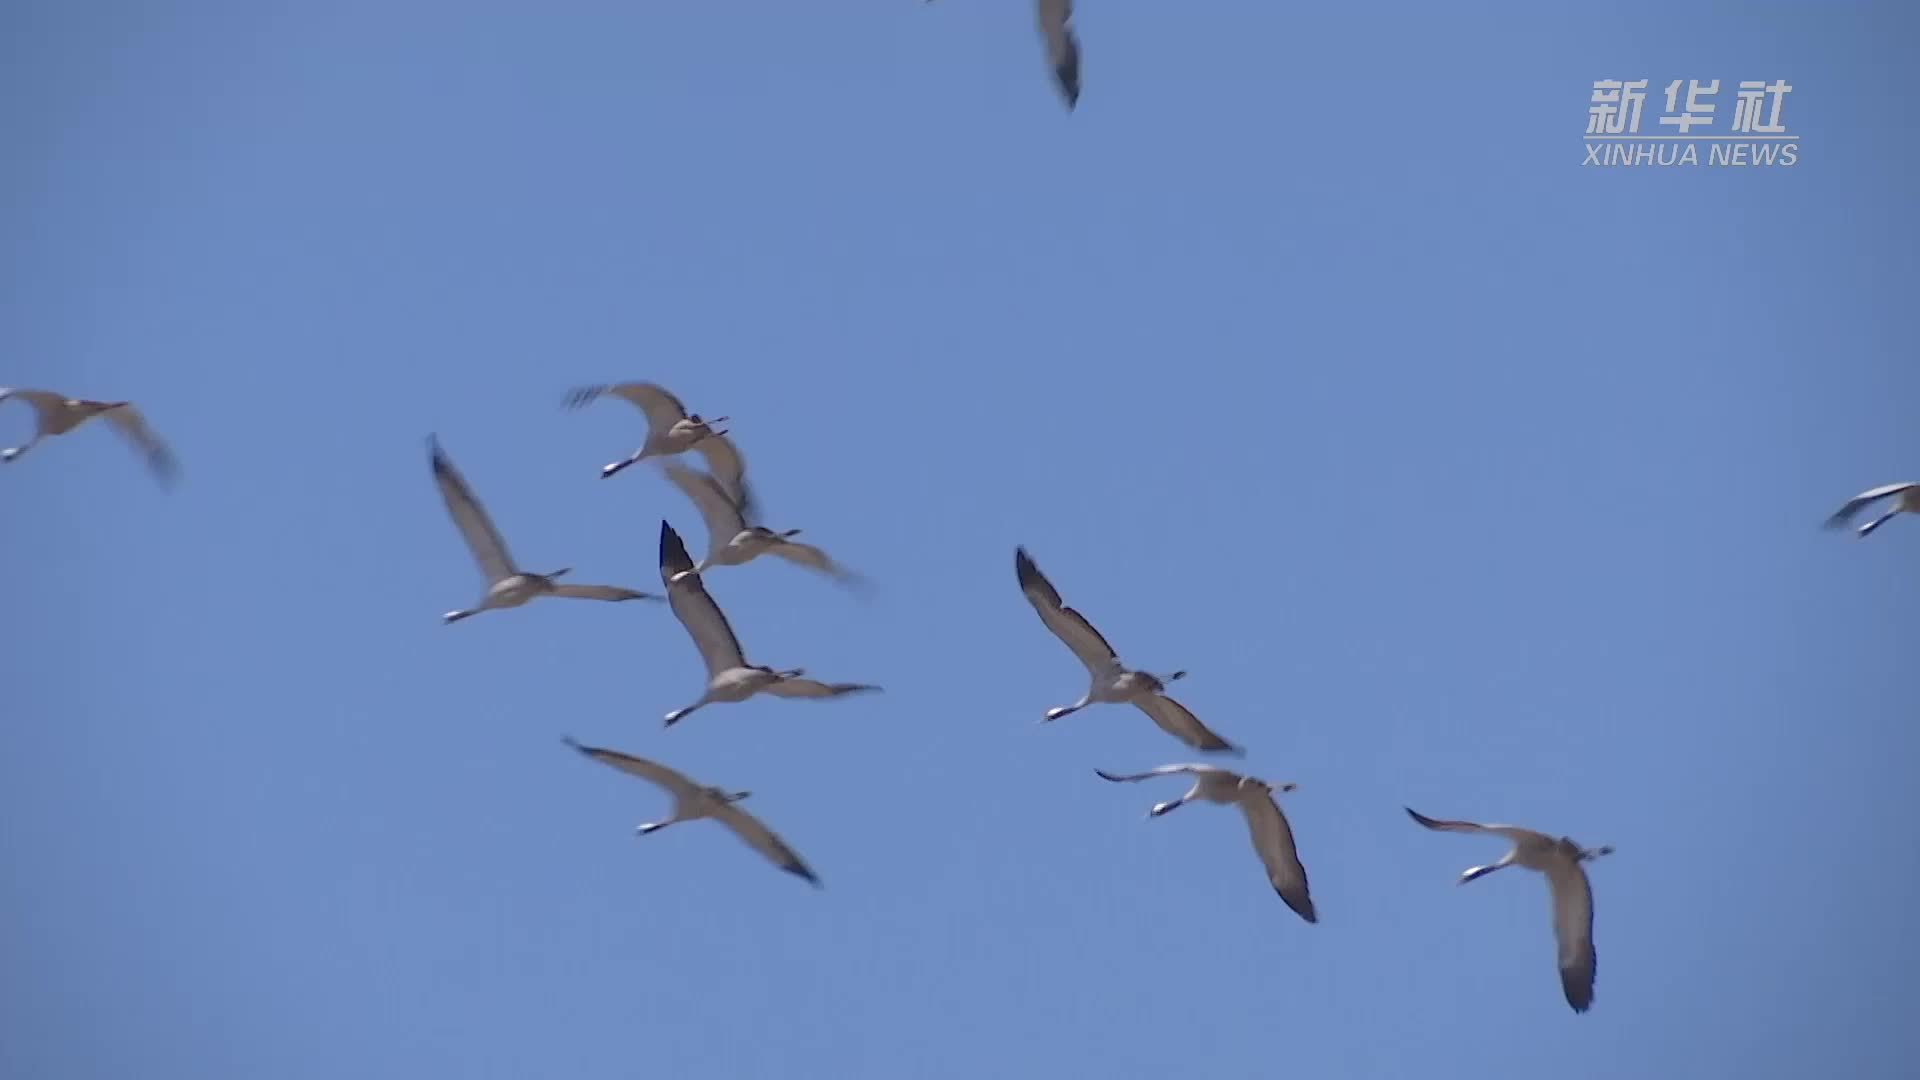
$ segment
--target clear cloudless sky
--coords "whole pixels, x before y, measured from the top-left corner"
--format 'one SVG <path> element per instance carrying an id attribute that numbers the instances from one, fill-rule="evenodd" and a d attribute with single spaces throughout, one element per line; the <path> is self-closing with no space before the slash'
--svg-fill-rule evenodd
<path id="1" fill-rule="evenodd" d="M 1914 839 L 1920 519 L 1858 541 L 1819 524 L 1857 490 L 1920 476 L 1912 5 L 1082 2 L 1085 96 L 1070 114 L 1052 89 L 1029 0 L 477 3 L 25 2 L 0 7 L 0 383 L 139 403 L 182 458 L 183 484 L 165 493 L 103 423 L 42 445 L 0 473 L 0 1076 L 25 1080 L 755 1077 L 1906 1077 L 1920 1044 L 1909 1010 L 1920 853 Z M 887 691 L 829 703 L 758 698 L 661 724 L 701 688 L 697 653 L 664 605 L 544 601 L 445 627 L 481 582 L 430 481 L 425 440 L 436 431 L 528 568 L 654 590 L 660 519 L 705 544 L 694 509 L 650 467 L 597 478 L 641 440 L 641 417 L 617 400 L 564 412 L 571 386 L 656 379 L 703 413 L 729 415 L 772 525 L 799 528 L 876 582 L 867 598 L 773 559 L 707 575 L 753 659 Z M 1183 781 L 1109 786 L 1092 774 L 1194 759 L 1130 706 L 1035 722 L 1085 689 L 1085 673 L 1016 590 L 1017 543 L 1137 666 L 1191 671 L 1176 696 L 1249 753 L 1240 768 L 1279 783 L 1323 921 L 1307 926 L 1272 894 L 1234 811 L 1203 803 L 1148 821 Z M 1774 169 L 1582 168 L 1591 82 L 1647 77 L 1647 132 L 1669 79 L 1719 79 L 1722 131 L 1740 79 L 1786 80 L 1800 164 Z M 1560 996 L 1543 878 L 1520 869 L 1456 888 L 1502 842 L 1419 830 L 1401 810 L 1520 824 L 1619 849 L 1592 867 L 1600 960 L 1595 1008 L 1577 1017 Z M 562 746 L 569 733 L 735 788 L 820 871 L 824 890 L 779 873 L 712 822 L 635 838 L 667 798 Z M 31 413 L 5 403 L 0 442 L 26 438 Z"/>

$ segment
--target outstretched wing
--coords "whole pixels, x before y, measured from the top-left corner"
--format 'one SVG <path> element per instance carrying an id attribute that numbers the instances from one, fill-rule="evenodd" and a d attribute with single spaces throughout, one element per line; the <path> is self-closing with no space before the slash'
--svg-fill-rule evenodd
<path id="1" fill-rule="evenodd" d="M 35 412 L 36 434 L 47 435 L 52 420 L 64 410 L 68 399 L 63 395 L 49 391 L 17 388 L 0 388 L 0 403 L 14 397 L 29 405 Z"/>
<path id="2" fill-rule="evenodd" d="M 677 799 L 692 800 L 700 797 L 701 789 L 692 780 L 672 769 L 653 761 L 610 749 L 582 745 L 570 736 L 563 736 L 562 741 L 584 755 L 611 767 L 652 782 L 666 790 Z"/>
<path id="3" fill-rule="evenodd" d="M 784 541 L 770 548 L 771 553 L 783 559 L 827 575 L 843 582 L 854 582 L 860 579 L 858 575 L 839 564 L 817 546 L 791 541 Z"/>
<path id="4" fill-rule="evenodd" d="M 793 849 L 755 817 L 734 804 L 728 803 L 714 811 L 713 816 L 775 865 L 808 881 L 816 887 L 821 887 L 820 879 Z"/>
<path id="5" fill-rule="evenodd" d="M 709 559 L 715 558 L 745 526 L 745 522 L 734 501 L 723 489 L 714 477 L 676 463 L 668 463 L 663 466 L 667 478 L 692 501 L 702 517 L 709 535 Z"/>
<path id="6" fill-rule="evenodd" d="M 1073 608 L 1065 606 L 1060 595 L 1022 546 L 1016 549 L 1016 575 L 1022 591 L 1050 631 L 1067 645 L 1095 677 L 1109 673 L 1117 658 L 1115 651 L 1095 627 Z"/>
<path id="7" fill-rule="evenodd" d="M 1168 764 L 1138 774 L 1114 774 L 1095 768 L 1096 774 L 1106 780 L 1114 782 L 1135 782 L 1172 774 L 1192 774 L 1223 773 L 1227 770 L 1203 764 Z"/>
<path id="8" fill-rule="evenodd" d="M 1262 861 L 1271 885 L 1286 904 L 1308 923 L 1317 923 L 1317 915 L 1311 898 L 1305 869 L 1298 857 L 1295 841 L 1288 821 L 1269 792 L 1249 792 L 1241 798 L 1240 805 L 1249 825 L 1253 846 Z"/>
<path id="9" fill-rule="evenodd" d="M 559 584 L 552 589 L 552 596 L 587 599 L 613 602 L 657 598 L 652 594 L 621 587 L 602 585 L 572 584 Z"/>
<path id="10" fill-rule="evenodd" d="M 1439 831 L 1480 832 L 1497 834 L 1518 843 L 1528 840 L 1547 840 L 1543 834 L 1516 826 L 1504 824 L 1486 824 L 1462 821 L 1432 819 L 1409 808 L 1403 807 L 1413 820 L 1427 828 Z"/>
<path id="11" fill-rule="evenodd" d="M 728 495 L 743 517 L 750 522 L 754 513 L 754 499 L 746 480 L 744 459 L 736 444 L 723 433 L 713 433 L 702 438 L 692 446 L 706 460 L 709 472 Z"/>
<path id="12" fill-rule="evenodd" d="M 1061 92 L 1070 110 L 1076 105 L 1080 90 L 1080 52 L 1077 38 L 1068 24 L 1072 17 L 1072 0 L 1039 0 L 1037 12 L 1039 26 L 1045 41 L 1049 63 Z"/>
<path id="13" fill-rule="evenodd" d="M 603 396 L 614 396 L 626 401 L 640 409 L 647 418 L 652 433 L 664 435 L 674 424 L 687 416 L 685 407 L 677 397 L 663 387 L 651 382 L 625 382 L 577 388 L 568 394 L 565 403 L 568 408 L 579 408 Z"/>
<path id="14" fill-rule="evenodd" d="M 177 479 L 179 469 L 177 461 L 168 445 L 153 432 L 137 408 L 128 404 L 111 408 L 102 414 L 114 427 L 145 459 L 150 469 L 163 484 L 170 484 Z"/>
<path id="15" fill-rule="evenodd" d="M 1585 1012 L 1591 1005 L 1597 967 L 1597 955 L 1593 942 L 1593 902 L 1589 879 L 1577 860 L 1566 860 L 1547 872 L 1553 905 L 1555 935 L 1558 949 L 1558 966 L 1566 1000 L 1575 1012 Z"/>
<path id="16" fill-rule="evenodd" d="M 498 582 L 517 573 L 507 547 L 482 505 L 438 442 L 437 435 L 429 438 L 430 458 L 433 475 L 450 515 L 490 584 Z"/>
<path id="17" fill-rule="evenodd" d="M 1173 699 L 1160 692 L 1133 699 L 1134 703 L 1164 731 L 1196 750 L 1242 755 L 1243 751 L 1208 728 L 1189 710 Z"/>
<path id="18" fill-rule="evenodd" d="M 1848 500 L 1843 506 L 1828 518 L 1825 524 L 1830 528 L 1844 527 L 1866 506 L 1880 499 L 1901 494 L 1920 487 L 1920 483 L 1912 482 L 1903 482 L 1886 485 L 1865 491 Z"/>
<path id="19" fill-rule="evenodd" d="M 746 666 L 742 649 L 723 612 L 707 592 L 699 575 L 693 572 L 693 562 L 678 534 L 663 519 L 660 542 L 660 572 L 672 610 L 692 638 L 705 664 L 710 678 L 726 670 Z"/>
<path id="20" fill-rule="evenodd" d="M 810 679 L 797 677 L 782 679 L 765 688 L 762 692 L 776 696 L 792 698 L 810 698 L 815 699 L 836 697 L 863 692 L 880 692 L 882 688 L 876 685 L 852 683 L 826 683 Z"/>

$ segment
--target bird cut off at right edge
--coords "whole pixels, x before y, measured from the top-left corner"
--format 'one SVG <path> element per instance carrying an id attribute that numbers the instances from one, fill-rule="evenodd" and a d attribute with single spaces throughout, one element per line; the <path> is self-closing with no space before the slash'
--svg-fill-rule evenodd
<path id="1" fill-rule="evenodd" d="M 1827 519 L 1826 525 L 1830 528 L 1846 527 L 1867 506 L 1880 500 L 1891 498 L 1891 504 L 1885 512 L 1855 529 L 1858 537 L 1865 538 L 1901 513 L 1920 514 L 1920 482 L 1901 482 L 1867 490 L 1853 497 Z"/>

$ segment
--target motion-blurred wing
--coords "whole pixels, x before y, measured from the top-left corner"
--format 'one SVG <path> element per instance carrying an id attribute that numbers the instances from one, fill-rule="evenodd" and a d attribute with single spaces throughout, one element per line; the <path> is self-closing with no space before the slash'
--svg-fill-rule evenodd
<path id="1" fill-rule="evenodd" d="M 434 436 L 429 441 L 432 472 L 449 513 L 489 583 L 493 584 L 512 576 L 517 572 L 507 547 L 484 508 Z"/>

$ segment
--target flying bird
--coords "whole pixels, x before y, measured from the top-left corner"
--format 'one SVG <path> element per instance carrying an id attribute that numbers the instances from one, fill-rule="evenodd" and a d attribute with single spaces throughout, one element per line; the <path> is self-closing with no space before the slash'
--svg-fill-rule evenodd
<path id="1" fill-rule="evenodd" d="M 1076 105 L 1080 92 L 1080 53 L 1077 38 L 1069 24 L 1073 16 L 1071 0 L 1038 0 L 1036 11 L 1038 25 L 1045 45 L 1048 63 L 1069 111 Z"/>
<path id="2" fill-rule="evenodd" d="M 1204 764 L 1170 764 L 1137 774 L 1118 775 L 1095 769 L 1097 776 L 1112 782 L 1136 782 L 1167 775 L 1186 774 L 1195 777 L 1192 788 L 1180 798 L 1154 805 L 1148 815 L 1157 818 L 1196 798 L 1213 803 L 1238 806 L 1247 821 L 1253 846 L 1277 895 L 1308 924 L 1318 923 L 1306 873 L 1299 859 L 1292 831 L 1273 794 L 1295 791 L 1297 785 L 1290 783 L 1274 785 L 1263 780 Z"/>
<path id="3" fill-rule="evenodd" d="M 520 606 L 539 596 L 621 601 L 651 598 L 648 593 L 613 586 L 560 584 L 555 580 L 571 571 L 565 568 L 543 575 L 518 570 L 505 543 L 484 508 L 441 447 L 436 436 L 429 437 L 431 471 L 449 513 L 479 565 L 487 584 L 483 600 L 473 609 L 450 611 L 443 616 L 444 623 L 452 623 L 487 610 Z"/>
<path id="4" fill-rule="evenodd" d="M 71 398 L 44 390 L 0 388 L 0 403 L 12 398 L 22 401 L 34 409 L 36 424 L 33 436 L 24 445 L 0 450 L 0 463 L 11 462 L 45 439 L 68 433 L 94 417 L 104 417 L 143 457 L 161 485 L 171 485 L 177 478 L 179 470 L 177 461 L 169 448 L 148 426 L 139 410 L 128 401 L 106 402 Z"/>
<path id="5" fill-rule="evenodd" d="M 1237 754 L 1243 751 L 1207 728 L 1192 712 L 1165 694 L 1165 684 L 1186 677 L 1184 669 L 1161 677 L 1125 668 L 1106 639 L 1076 609 L 1065 606 L 1060 595 L 1021 546 L 1016 549 L 1016 575 L 1023 593 L 1038 613 L 1044 625 L 1070 648 L 1090 673 L 1090 687 L 1075 704 L 1049 709 L 1043 719 L 1052 722 L 1094 703 L 1132 703 L 1142 710 L 1164 731 L 1196 750 Z"/>
<path id="6" fill-rule="evenodd" d="M 1489 865 L 1471 867 L 1461 874 L 1457 883 L 1464 884 L 1499 869 L 1514 864 L 1545 873 L 1550 888 L 1562 986 L 1566 1000 L 1575 1012 L 1584 1013 L 1591 1006 L 1598 957 L 1593 943 L 1593 903 L 1590 883 L 1581 864 L 1613 853 L 1611 845 L 1587 850 L 1568 837 L 1556 839 L 1545 834 L 1511 825 L 1435 820 L 1405 808 L 1414 821 L 1432 830 L 1499 834 L 1514 845 L 1502 858 Z"/>
<path id="7" fill-rule="evenodd" d="M 1073 15 L 1072 0 L 1037 0 L 1037 21 L 1045 43 L 1048 62 L 1054 75 L 1058 88 L 1070 111 L 1076 105 L 1080 92 L 1080 51 L 1077 37 L 1070 25 Z"/>
<path id="8" fill-rule="evenodd" d="M 739 566 L 768 553 L 850 584 L 858 581 L 858 576 L 840 565 L 818 547 L 791 540 L 801 532 L 797 529 L 777 532 L 758 524 L 749 524 L 744 510 L 714 476 L 671 462 L 663 466 L 668 479 L 688 497 L 700 512 L 709 536 L 708 555 L 693 568 L 699 574 L 714 566 Z"/>
<path id="9" fill-rule="evenodd" d="M 637 407 L 647 418 L 649 429 L 643 445 L 626 459 L 605 465 L 600 475 L 605 479 L 645 459 L 675 455 L 696 449 L 706 457 L 716 478 L 742 503 L 750 501 L 744 486 L 744 463 L 736 447 L 725 437 L 727 433 L 714 427 L 729 418 L 724 416 L 707 419 L 687 411 L 680 399 L 662 387 L 647 381 L 580 387 L 568 393 L 564 405 L 575 410 L 605 396 L 617 397 Z"/>
<path id="10" fill-rule="evenodd" d="M 1857 536 L 1864 538 L 1901 512 L 1920 514 L 1920 482 L 1905 482 L 1886 485 L 1860 493 L 1849 500 L 1826 521 L 1828 528 L 1838 528 L 1848 525 L 1868 504 L 1893 496 L 1892 505 L 1884 514 L 1857 528 Z"/>
<path id="11" fill-rule="evenodd" d="M 805 879 L 817 888 L 822 886 L 819 878 L 793 849 L 755 817 L 734 805 L 750 796 L 750 792 L 728 792 L 723 789 L 699 785 L 681 773 L 652 761 L 613 750 L 582 745 L 569 736 L 562 741 L 581 753 L 604 764 L 649 781 L 666 790 L 673 799 L 672 814 L 664 821 L 638 825 L 636 835 L 648 835 L 676 823 L 706 818 L 716 820 L 779 868 Z"/>
<path id="12" fill-rule="evenodd" d="M 707 704 L 741 702 L 760 692 L 782 697 L 819 699 L 880 690 L 877 685 L 853 683 L 827 683 L 805 678 L 803 669 L 780 670 L 746 663 L 740 644 L 723 612 L 707 591 L 680 536 L 663 519 L 660 537 L 660 573 L 672 610 L 692 638 L 704 662 L 708 676 L 704 692 L 695 703 L 665 714 L 665 725 L 670 726 Z"/>

